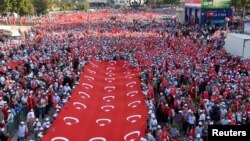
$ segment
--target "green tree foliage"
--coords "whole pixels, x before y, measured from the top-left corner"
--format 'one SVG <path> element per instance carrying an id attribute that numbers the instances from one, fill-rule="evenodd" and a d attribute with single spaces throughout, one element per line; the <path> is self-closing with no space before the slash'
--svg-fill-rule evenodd
<path id="1" fill-rule="evenodd" d="M 244 17 L 246 12 L 246 8 L 249 8 L 250 6 L 250 0 L 232 0 L 231 3 L 233 7 L 234 5 L 236 12 L 238 8 L 242 9 L 242 16 Z"/>
<path id="2" fill-rule="evenodd" d="M 35 12 L 35 9 L 33 5 L 32 0 L 0 0 L 0 11 L 1 13 L 6 12 L 8 12 L 17 13 L 21 15 L 32 14 Z"/>
<path id="3" fill-rule="evenodd" d="M 54 1 L 52 0 L 33 0 L 33 4 L 35 8 L 37 13 L 40 14 L 47 14 L 52 8 Z"/>
<path id="4" fill-rule="evenodd" d="M 80 3 L 78 5 L 78 9 L 81 10 L 85 10 L 85 11 L 89 9 L 90 5 L 89 7 L 89 3 L 85 2 Z"/>
<path id="5" fill-rule="evenodd" d="M 10 5 L 11 7 L 10 0 L 0 0 L 0 13 L 6 12 L 11 8 Z"/>
<path id="6" fill-rule="evenodd" d="M 35 9 L 33 5 L 32 0 L 22 0 L 19 5 L 20 6 L 19 9 L 19 13 L 20 15 L 33 14 L 35 13 Z"/>

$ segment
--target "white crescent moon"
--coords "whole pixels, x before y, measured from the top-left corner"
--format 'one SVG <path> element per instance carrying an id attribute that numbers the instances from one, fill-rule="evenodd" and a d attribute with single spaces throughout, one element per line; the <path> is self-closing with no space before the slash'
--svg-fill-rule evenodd
<path id="1" fill-rule="evenodd" d="M 96 137 L 89 139 L 89 141 L 106 141 L 106 138 L 102 137 Z"/>
<path id="2" fill-rule="evenodd" d="M 82 91 L 79 91 L 78 94 L 82 97 L 80 98 L 87 99 L 85 98 L 90 98 L 90 95 Z"/>
<path id="3" fill-rule="evenodd" d="M 128 67 L 128 64 L 124 64 L 123 67 L 124 68 Z"/>
<path id="4" fill-rule="evenodd" d="M 83 86 L 87 89 L 92 89 L 93 87 L 94 86 L 86 83 L 82 83 Z"/>
<path id="5" fill-rule="evenodd" d="M 141 117 L 141 115 L 132 115 L 127 117 L 127 121 L 128 121 L 132 122 L 133 124 L 133 120 L 131 121 L 129 120 L 132 118 L 138 117 L 136 118 L 140 119 Z"/>
<path id="6" fill-rule="evenodd" d="M 107 86 L 103 88 L 109 92 L 113 91 L 113 89 L 114 91 L 116 87 L 114 86 Z"/>
<path id="7" fill-rule="evenodd" d="M 108 96 L 104 96 L 103 99 L 104 101 L 108 102 L 112 101 L 108 99 L 112 98 L 110 99 L 115 99 L 115 96 L 110 96 L 112 95 Z M 107 99 L 109 100 L 106 100 Z"/>
<path id="8" fill-rule="evenodd" d="M 106 75 L 110 77 L 115 76 L 115 74 L 111 72 L 106 72 Z"/>
<path id="9" fill-rule="evenodd" d="M 130 82 L 126 84 L 126 87 L 135 87 L 133 86 L 137 83 L 135 82 Z"/>
<path id="10" fill-rule="evenodd" d="M 57 140 L 61 141 L 61 140 L 65 141 L 69 141 L 70 140 L 64 137 L 55 137 L 50 140 L 52 141 L 57 141 Z"/>
<path id="11" fill-rule="evenodd" d="M 97 68 L 99 66 L 95 64 L 93 64 L 95 63 L 90 62 L 91 66 Z"/>
<path id="12" fill-rule="evenodd" d="M 73 123 L 79 123 L 79 119 L 78 119 L 74 117 L 64 117 L 63 119 L 64 121 L 68 119 L 70 119 L 76 122 Z"/>
<path id="13" fill-rule="evenodd" d="M 134 97 L 137 93 L 138 95 L 138 91 L 130 91 L 132 92 L 128 92 L 126 95 L 130 97 Z"/>
<path id="14" fill-rule="evenodd" d="M 112 65 L 114 65 L 118 62 L 114 61 L 109 61 L 108 63 Z"/>
<path id="15" fill-rule="evenodd" d="M 90 76 L 89 76 L 83 76 L 89 80 L 92 80 L 93 82 L 94 78 Z"/>
<path id="16" fill-rule="evenodd" d="M 105 78 L 105 81 L 107 81 L 111 83 L 111 82 L 115 80 L 115 78 Z"/>
<path id="17" fill-rule="evenodd" d="M 138 100 L 136 101 L 134 101 L 128 104 L 129 107 L 135 108 L 142 102 Z M 133 105 L 137 103 L 138 103 L 137 105 Z"/>
<path id="18" fill-rule="evenodd" d="M 109 72 L 115 70 L 115 68 L 113 67 L 107 67 L 106 70 L 107 71 Z"/>
<path id="19" fill-rule="evenodd" d="M 126 79 L 130 79 L 134 77 L 134 74 L 130 74 L 125 76 Z"/>
<path id="20" fill-rule="evenodd" d="M 116 108 L 112 105 L 104 105 L 106 106 L 103 106 L 100 108 L 106 112 L 109 112 L 110 110 Z"/>
<path id="21" fill-rule="evenodd" d="M 136 67 L 136 71 L 139 71 L 141 69 L 138 67 Z"/>
<path id="22" fill-rule="evenodd" d="M 73 104 L 74 106 L 79 105 L 81 105 L 83 108 L 84 109 L 88 108 L 87 107 L 85 104 L 78 102 L 73 102 Z M 76 106 L 76 108 L 77 108 L 77 107 Z"/>
<path id="23" fill-rule="evenodd" d="M 111 119 L 101 118 L 102 119 L 97 119 L 96 122 L 98 124 L 101 126 L 105 126 L 106 124 L 99 123 L 99 122 L 104 121 L 108 122 L 107 123 L 107 124 L 111 123 Z"/>
<path id="24" fill-rule="evenodd" d="M 130 71 L 126 71 L 126 72 L 123 73 L 126 74 L 128 75 L 132 73 Z"/>
<path id="25" fill-rule="evenodd" d="M 96 71 L 90 70 L 92 69 L 87 69 L 87 71 L 88 71 L 92 74 L 96 74 Z"/>
<path id="26" fill-rule="evenodd" d="M 132 135 L 135 134 L 136 134 L 138 138 L 140 135 L 140 131 L 134 131 L 129 133 L 128 133 L 124 136 L 124 140 L 127 141 L 127 138 Z"/>

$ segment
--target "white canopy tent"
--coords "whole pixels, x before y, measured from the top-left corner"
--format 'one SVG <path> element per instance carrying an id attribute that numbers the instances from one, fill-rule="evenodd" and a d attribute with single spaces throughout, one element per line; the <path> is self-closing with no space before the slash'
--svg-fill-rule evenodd
<path id="1" fill-rule="evenodd" d="M 246 34 L 241 34 L 229 33 L 231 34 L 227 34 L 226 40 L 224 48 L 225 48 L 227 52 L 234 56 L 240 56 L 244 59 L 250 58 L 250 36 Z"/>

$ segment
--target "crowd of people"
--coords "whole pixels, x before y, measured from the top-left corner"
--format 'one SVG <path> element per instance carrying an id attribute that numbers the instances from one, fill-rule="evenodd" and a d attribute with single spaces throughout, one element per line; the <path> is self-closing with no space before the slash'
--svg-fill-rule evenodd
<path id="1" fill-rule="evenodd" d="M 91 13 L 75 12 L 56 14 L 41 25 L 34 26 L 32 30 L 23 34 L 26 38 L 22 40 L 21 44 L 2 47 L 0 55 L 0 108 L 3 113 L 4 117 L 1 123 L 1 131 L 0 138 L 4 140 L 14 136 L 15 117 L 19 114 L 25 115 L 18 118 L 18 135 L 19 141 L 28 139 L 35 140 L 41 140 L 66 102 L 70 99 L 71 91 L 77 83 L 80 74 L 89 60 L 111 60 L 124 59 L 130 61 L 132 67 L 140 67 L 141 71 L 140 76 L 142 83 L 142 91 L 145 96 L 145 101 L 148 107 L 148 122 L 145 136 L 140 140 L 155 141 L 184 140 L 191 141 L 207 141 L 208 125 L 217 124 L 227 125 L 250 124 L 250 78 L 249 74 L 250 68 L 250 61 L 237 57 L 233 57 L 222 48 L 223 44 L 220 38 L 210 38 L 217 27 L 212 28 L 206 27 L 201 28 L 197 25 L 188 25 L 179 23 L 175 18 L 165 22 L 156 18 L 161 14 L 145 11 L 113 11 L 105 10 Z M 35 136 L 28 137 L 31 133 Z"/>

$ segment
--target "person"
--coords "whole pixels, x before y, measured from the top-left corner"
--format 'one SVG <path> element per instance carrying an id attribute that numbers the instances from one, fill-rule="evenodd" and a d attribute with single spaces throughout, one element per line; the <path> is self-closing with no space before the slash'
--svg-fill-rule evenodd
<path id="1" fill-rule="evenodd" d="M 175 140 L 178 140 L 179 136 L 180 138 L 180 134 L 179 131 L 175 128 L 177 127 L 173 126 L 170 131 L 171 138 Z"/>
<path id="2" fill-rule="evenodd" d="M 227 116 L 225 117 L 223 116 L 220 122 L 222 126 L 223 125 L 228 125 L 229 123 L 228 118 L 227 120 Z"/>
<path id="3" fill-rule="evenodd" d="M 200 122 L 199 121 L 198 126 L 195 127 L 195 134 L 197 137 L 198 133 L 201 137 L 202 135 L 202 131 L 203 127 L 202 126 L 202 122 Z"/>
<path id="4" fill-rule="evenodd" d="M 33 132 L 32 127 L 35 120 L 35 114 L 33 109 L 30 109 L 30 112 L 28 112 L 27 117 L 27 122 L 28 130 L 31 132 Z"/>
<path id="5" fill-rule="evenodd" d="M 9 137 L 10 136 L 6 133 L 4 128 L 1 128 L 0 135 L 0 140 L 3 141 L 8 141 Z"/>
<path id="6" fill-rule="evenodd" d="M 7 123 L 7 132 L 11 135 L 9 136 L 13 136 L 14 133 L 13 132 L 14 116 L 14 114 L 10 111 L 12 110 L 8 110 L 8 114 Z"/>
<path id="7" fill-rule="evenodd" d="M 188 117 L 189 130 L 194 127 L 194 126 L 196 123 L 196 118 L 193 112 L 194 111 L 190 111 L 190 115 Z"/>
<path id="8" fill-rule="evenodd" d="M 147 141 L 156 141 L 156 140 L 152 134 L 152 131 L 149 131 L 146 135 L 146 137 Z"/>
<path id="9" fill-rule="evenodd" d="M 157 126 L 156 135 L 156 141 L 161 141 L 161 137 L 162 133 L 161 125 L 159 125 Z"/>
<path id="10" fill-rule="evenodd" d="M 197 134 L 195 140 L 193 141 L 203 141 L 203 139 L 202 139 L 200 134 Z"/>
<path id="11" fill-rule="evenodd" d="M 25 141 L 25 140 L 27 137 L 28 130 L 24 122 L 25 121 L 21 121 L 19 126 L 18 129 L 18 141 Z"/>
<path id="12" fill-rule="evenodd" d="M 34 136 L 37 141 L 38 137 L 38 133 L 40 132 L 40 128 L 42 127 L 42 123 L 40 122 L 38 118 L 36 118 L 35 122 L 33 124 Z"/>

